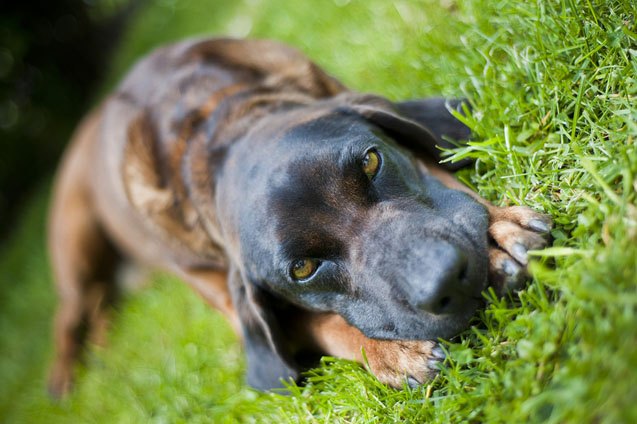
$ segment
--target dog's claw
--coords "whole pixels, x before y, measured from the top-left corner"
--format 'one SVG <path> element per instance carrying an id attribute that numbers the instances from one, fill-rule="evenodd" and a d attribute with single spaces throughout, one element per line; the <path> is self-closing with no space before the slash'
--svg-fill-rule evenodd
<path id="1" fill-rule="evenodd" d="M 509 277 L 516 277 L 519 273 L 521 269 L 521 268 L 514 260 L 510 259 L 505 259 L 503 262 L 502 268 L 505 274 Z"/>
<path id="2" fill-rule="evenodd" d="M 438 359 L 429 359 L 428 362 L 428 367 L 432 370 L 436 372 L 438 372 L 440 368 L 441 361 Z"/>
<path id="3" fill-rule="evenodd" d="M 442 361 L 442 360 L 446 359 L 446 355 L 443 350 L 438 344 L 431 349 L 431 352 L 432 356 Z"/>
<path id="4" fill-rule="evenodd" d="M 441 347 L 438 344 L 432 348 L 431 352 L 431 356 L 428 360 L 428 367 L 433 370 L 437 373 L 439 371 L 442 364 L 446 358 L 446 355 Z"/>
<path id="5" fill-rule="evenodd" d="M 511 253 L 516 260 L 523 265 L 526 265 L 528 262 L 528 257 L 527 250 L 523 244 L 519 243 L 515 243 L 511 249 Z"/>
<path id="6" fill-rule="evenodd" d="M 551 228 L 551 226 L 542 220 L 538 219 L 533 219 L 528 222 L 528 227 L 533 230 L 540 233 L 549 233 Z"/>
<path id="7" fill-rule="evenodd" d="M 414 389 L 418 388 L 421 384 L 420 382 L 411 376 L 408 376 L 407 378 L 407 382 L 408 386 L 412 389 Z"/>
<path id="8" fill-rule="evenodd" d="M 512 293 L 517 292 L 521 290 L 525 287 L 526 279 L 527 281 L 528 276 L 525 272 L 521 272 L 505 280 L 503 287 L 503 293 Z"/>
<path id="9" fill-rule="evenodd" d="M 370 371 L 383 383 L 395 388 L 403 388 L 405 383 L 413 388 L 420 386 L 434 378 L 439 372 L 441 362 L 445 357 L 444 353 L 435 341 L 401 341 L 373 340 L 373 343 L 367 345 L 365 349 Z"/>
<path id="10" fill-rule="evenodd" d="M 489 253 L 489 279 L 498 294 L 502 295 L 508 292 L 520 290 L 528 278 L 526 267 L 528 263 L 528 250 L 545 248 L 549 242 L 552 223 L 549 217 L 538 213 L 527 207 L 514 206 L 505 208 L 496 208 L 490 209 L 491 221 L 489 232 L 492 243 Z"/>
<path id="11" fill-rule="evenodd" d="M 502 268 L 505 274 L 503 288 L 505 292 L 512 292 L 517 291 L 523 288 L 526 277 L 524 270 L 513 258 L 504 259 Z"/>

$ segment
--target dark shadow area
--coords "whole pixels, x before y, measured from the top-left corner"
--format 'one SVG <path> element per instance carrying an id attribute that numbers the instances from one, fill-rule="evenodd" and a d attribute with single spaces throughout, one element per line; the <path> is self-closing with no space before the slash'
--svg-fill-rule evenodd
<path id="1" fill-rule="evenodd" d="M 4 0 L 0 6 L 0 242 L 6 239 L 25 200 L 36 184 L 52 172 L 76 123 L 92 102 L 95 90 L 107 72 L 111 53 L 117 44 L 126 22 L 140 3 L 133 0 L 114 0 L 98 2 L 94 0 L 20 1 Z"/>

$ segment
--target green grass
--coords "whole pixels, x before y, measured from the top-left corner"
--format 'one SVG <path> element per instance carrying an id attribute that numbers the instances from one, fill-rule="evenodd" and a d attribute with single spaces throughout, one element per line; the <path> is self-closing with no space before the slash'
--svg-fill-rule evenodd
<path id="1" fill-rule="evenodd" d="M 428 1 L 340 0 L 309 3 L 278 0 L 251 0 L 219 2 L 163 0 L 146 7 L 133 22 L 113 66 L 111 85 L 138 56 L 157 44 L 195 34 L 227 34 L 280 39 L 298 47 L 351 87 L 399 99 L 438 94 L 469 97 L 475 108 L 467 121 L 477 135 L 474 142 L 454 154 L 478 159 L 474 169 L 462 172 L 461 179 L 498 204 L 525 204 L 553 215 L 555 247 L 536 255 L 531 286 L 514 299 L 493 301 L 473 327 L 447 346 L 450 357 L 435 382 L 418 390 L 395 391 L 382 386 L 356 364 L 327 358 L 320 368 L 309 372 L 307 386 L 290 388 L 291 396 L 255 393 L 244 386 L 242 349 L 222 318 L 172 277 L 157 276 L 154 288 L 129 296 L 116 312 L 109 348 L 91 353 L 73 396 L 61 404 L 51 404 L 44 394 L 44 378 L 50 354 L 50 319 L 55 303 L 42 240 L 46 189 L 37 194 L 0 258 L 0 422 L 350 422 L 637 422 L 637 66 L 637 8 L 633 1 Z"/>

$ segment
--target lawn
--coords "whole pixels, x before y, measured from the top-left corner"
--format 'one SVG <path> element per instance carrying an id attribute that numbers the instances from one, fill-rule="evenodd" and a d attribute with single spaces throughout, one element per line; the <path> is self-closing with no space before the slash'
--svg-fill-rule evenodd
<path id="1" fill-rule="evenodd" d="M 392 422 L 637 422 L 637 44 L 637 6 L 634 1 L 564 0 L 560 1 L 346 0 L 311 2 L 276 0 L 207 1 L 201 0 L 162 0 L 145 5 L 131 22 L 113 65 L 104 93 L 139 56 L 158 44 L 192 35 L 211 34 L 275 38 L 298 47 L 353 89 L 401 99 L 432 95 L 465 96 L 474 107 L 468 119 L 476 140 L 453 154 L 477 159 L 474 168 L 462 171 L 460 178 L 494 203 L 505 205 L 524 204 L 554 216 L 554 247 L 534 254 L 530 287 L 511 299 L 494 299 L 469 330 L 445 345 L 450 355 L 436 380 L 423 388 L 397 391 L 381 385 L 358 365 L 326 357 L 320 367 L 308 373 L 306 386 L 290 386 L 290 395 L 255 393 L 243 384 L 244 364 L 240 345 L 223 319 L 173 277 L 156 275 L 151 288 L 128 296 L 116 311 L 107 349 L 91 351 L 72 397 L 56 405 L 46 397 L 44 380 L 51 355 L 50 322 L 55 304 L 44 246 L 44 219 L 48 197 L 48 183 L 35 193 L 0 257 L 0 422 L 91 422 L 321 422 L 373 423 Z"/>

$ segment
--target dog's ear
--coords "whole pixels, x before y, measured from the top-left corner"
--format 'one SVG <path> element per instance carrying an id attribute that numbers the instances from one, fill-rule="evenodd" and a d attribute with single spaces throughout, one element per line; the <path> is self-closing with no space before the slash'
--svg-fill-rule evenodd
<path id="1" fill-rule="evenodd" d="M 234 305 L 240 319 L 247 359 L 247 382 L 252 387 L 261 390 L 266 390 L 283 387 L 281 380 L 298 379 L 299 375 L 299 367 L 294 362 L 282 337 L 279 319 L 277 312 L 281 307 L 269 293 L 247 280 L 240 271 L 235 269 L 230 271 L 228 278 L 228 283 L 232 296 Z"/>
<path id="2" fill-rule="evenodd" d="M 443 158 L 441 148 L 447 149 L 456 146 L 457 142 L 466 141 L 472 136 L 469 128 L 455 117 L 448 109 L 454 109 L 461 113 L 465 102 L 457 100 L 448 100 L 441 98 L 435 98 L 393 103 L 381 97 L 369 95 L 351 97 L 348 103 L 350 107 L 367 120 L 380 128 L 397 142 L 416 154 L 428 157 L 440 162 Z M 471 163 L 470 159 L 452 163 L 448 162 L 440 163 L 443 167 L 449 170 L 457 170 Z"/>
<path id="3" fill-rule="evenodd" d="M 446 140 L 452 140 L 455 142 L 465 141 L 471 138 L 471 130 L 455 116 L 451 112 L 452 110 L 463 116 L 466 110 L 471 111 L 470 105 L 466 100 L 437 98 L 429 98 L 425 99 L 413 100 L 395 103 L 395 105 L 400 114 L 412 120 L 429 129 L 437 138 L 442 143 L 440 147 L 452 147 L 453 145 Z"/>

